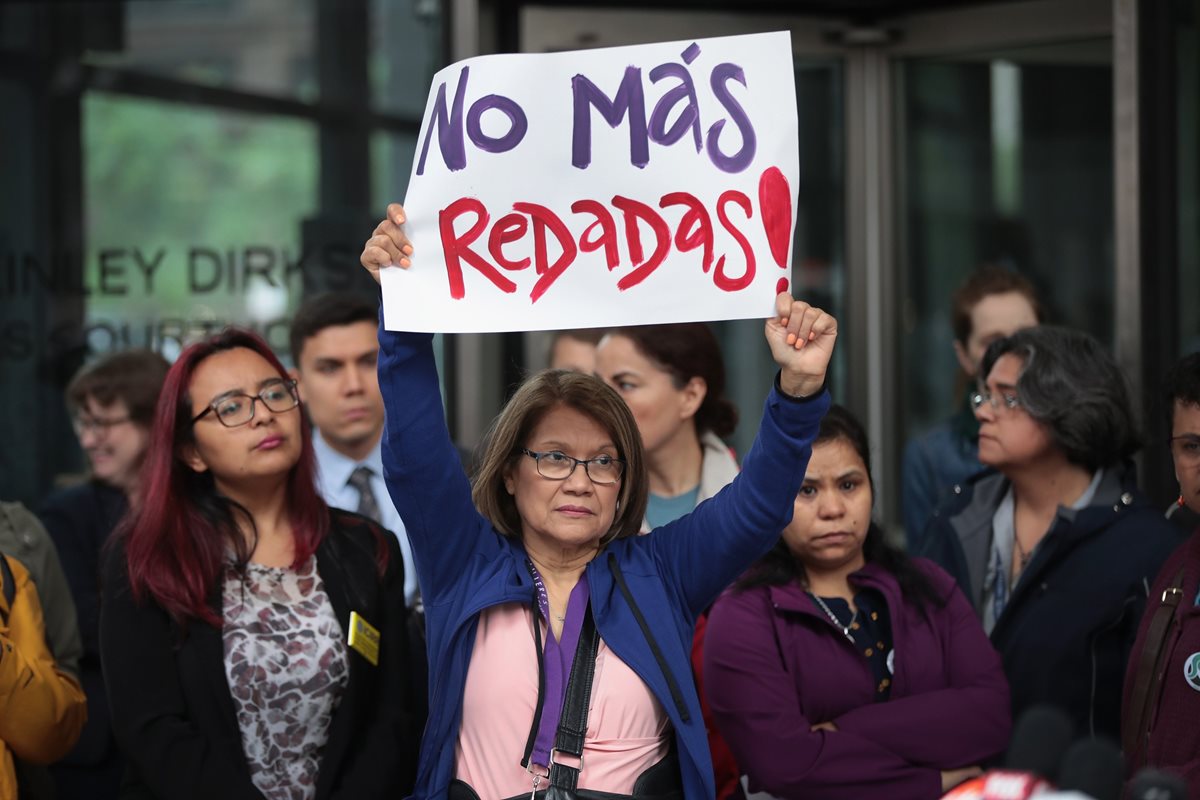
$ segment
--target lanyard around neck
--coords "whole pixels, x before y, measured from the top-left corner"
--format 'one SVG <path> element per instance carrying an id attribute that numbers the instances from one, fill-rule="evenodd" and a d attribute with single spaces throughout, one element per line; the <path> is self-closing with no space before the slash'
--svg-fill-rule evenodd
<path id="1" fill-rule="evenodd" d="M 589 613 L 590 592 L 585 573 L 570 592 L 561 637 L 555 637 L 550 620 L 550 610 L 545 584 L 531 560 L 527 559 L 526 565 L 533 579 L 534 587 L 533 613 L 535 646 L 537 650 L 539 674 L 539 687 L 538 700 L 529 737 L 521 764 L 528 770 L 532 765 L 549 766 L 556 733 L 562 718 L 568 680 L 575 660 L 584 644 L 581 639 L 585 619 Z M 541 623 L 544 619 L 547 627 L 546 640 L 543 647 L 541 640 Z"/>

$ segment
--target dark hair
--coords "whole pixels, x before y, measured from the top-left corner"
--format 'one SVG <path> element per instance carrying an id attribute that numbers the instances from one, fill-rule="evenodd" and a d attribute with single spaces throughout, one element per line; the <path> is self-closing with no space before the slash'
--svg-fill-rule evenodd
<path id="1" fill-rule="evenodd" d="M 1045 322 L 1044 310 L 1032 283 L 1016 271 L 996 265 L 984 265 L 974 271 L 952 296 L 952 328 L 955 339 L 965 347 L 972 332 L 972 311 L 977 304 L 987 297 L 1000 294 L 1017 293 L 1025 297 L 1032 307 L 1036 320 L 1040 323 Z"/>
<path id="2" fill-rule="evenodd" d="M 921 571 L 905 552 L 889 543 L 883 530 L 872 520 L 862 548 L 865 562 L 877 564 L 896 578 L 904 598 L 923 611 L 928 607 L 943 607 L 947 599 L 938 595 L 925 573 Z M 805 571 L 802 562 L 794 556 L 782 536 L 773 548 L 735 583 L 735 589 L 741 590 L 762 586 L 785 585 L 795 580 L 805 582 Z M 867 434 L 858 419 L 845 407 L 834 404 L 821 421 L 814 447 L 839 441 L 847 442 L 862 460 L 873 494 L 874 484 L 870 469 L 870 452 Z"/>
<path id="3" fill-rule="evenodd" d="M 348 292 L 328 292 L 309 299 L 295 312 L 289 332 L 289 344 L 294 365 L 299 368 L 301 355 L 305 342 L 328 327 L 343 326 L 361 322 L 379 323 L 378 303 L 359 294 Z"/>
<path id="4" fill-rule="evenodd" d="M 264 340 L 251 331 L 229 329 L 186 348 L 167 374 L 157 409 L 148 449 L 139 479 L 143 490 L 139 506 L 131 510 L 122 527 L 130 585 L 135 599 L 140 602 L 149 597 L 181 625 L 195 618 L 220 628 L 222 618 L 208 605 L 209 594 L 222 569 L 225 548 L 232 547 L 239 565 L 245 565 L 252 551 L 239 532 L 238 518 L 254 523 L 246 508 L 217 492 L 211 472 L 195 472 L 182 459 L 182 449 L 193 442 L 193 408 L 189 387 L 197 366 L 212 355 L 237 348 L 246 348 L 264 357 L 283 379 L 287 372 Z M 287 480 L 287 505 L 294 532 L 295 565 L 300 565 L 313 555 L 328 531 L 328 509 L 315 488 L 315 458 L 309 426 L 301 424 L 301 453 Z"/>
<path id="5" fill-rule="evenodd" d="M 644 517 L 649 494 L 648 477 L 641 437 L 629 408 L 614 390 L 597 377 L 569 370 L 548 370 L 537 373 L 521 385 L 488 430 L 473 478 L 472 494 L 477 510 L 504 535 L 520 538 L 522 531 L 521 518 L 514 498 L 504 487 L 505 472 L 522 456 L 520 451 L 536 426 L 552 410 L 559 407 L 572 408 L 592 418 L 613 437 L 619 457 L 626 462 L 618 497 L 619 505 L 611 528 L 602 538 L 601 545 L 613 539 L 636 535 Z"/>
<path id="6" fill-rule="evenodd" d="M 120 399 L 126 405 L 131 421 L 145 428 L 150 428 L 159 395 L 170 365 L 162 356 L 150 350 L 134 349 L 110 354 L 86 365 L 76 373 L 67 386 L 66 395 L 71 413 L 78 413 L 86 406 L 89 398 L 102 406 L 107 406 Z"/>
<path id="7" fill-rule="evenodd" d="M 1022 359 L 1016 390 L 1020 406 L 1049 430 L 1054 441 L 1070 462 L 1092 471 L 1119 463 L 1138 449 L 1140 442 L 1126 378 L 1113 357 L 1097 340 L 1084 332 L 1053 326 L 1041 326 L 1022 330 L 992 343 L 984 354 L 979 375 L 984 381 L 1000 357 L 1010 353 Z"/>
<path id="8" fill-rule="evenodd" d="M 724 395 L 726 378 L 724 363 L 718 341 L 707 323 L 696 322 L 661 325 L 626 327 L 610 330 L 610 335 L 626 337 L 631 340 L 640 353 L 671 375 L 675 388 L 683 388 L 693 376 L 703 379 L 707 387 L 706 396 L 694 417 L 697 433 L 711 432 L 722 437 L 730 435 L 736 428 L 738 417 L 737 407 Z"/>
<path id="9" fill-rule="evenodd" d="M 1167 417 L 1167 431 L 1172 433 L 1174 422 L 1174 407 L 1177 402 L 1184 405 L 1192 405 L 1200 407 L 1200 351 L 1184 356 L 1175 363 L 1168 372 L 1164 381 L 1165 412 Z"/>

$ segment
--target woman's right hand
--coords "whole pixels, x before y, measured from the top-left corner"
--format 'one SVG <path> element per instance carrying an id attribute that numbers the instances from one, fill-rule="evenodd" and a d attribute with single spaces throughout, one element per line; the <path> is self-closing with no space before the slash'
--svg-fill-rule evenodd
<path id="1" fill-rule="evenodd" d="M 982 769 L 978 766 L 971 766 L 953 770 L 945 770 L 941 772 L 942 784 L 942 792 L 945 793 L 956 786 L 968 780 L 979 776 L 983 774 Z"/>
<path id="2" fill-rule="evenodd" d="M 403 207 L 397 203 L 387 205 L 386 218 L 378 224 L 372 235 L 365 244 L 359 261 L 376 282 L 380 281 L 380 268 L 396 265 L 407 269 L 411 264 L 412 246 L 402 227 L 406 217 Z"/>

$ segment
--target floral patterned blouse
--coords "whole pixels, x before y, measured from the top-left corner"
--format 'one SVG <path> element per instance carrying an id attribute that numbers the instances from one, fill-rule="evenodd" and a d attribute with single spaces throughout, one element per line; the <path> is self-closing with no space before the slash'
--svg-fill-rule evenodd
<path id="1" fill-rule="evenodd" d="M 231 564 L 226 565 L 223 582 L 224 650 L 225 670 L 237 716 L 244 752 L 254 785 L 270 800 L 310 800 L 314 797 L 322 753 L 336 707 L 348 683 L 349 669 L 343 634 L 312 557 L 298 570 L 247 563 L 244 575 Z"/>

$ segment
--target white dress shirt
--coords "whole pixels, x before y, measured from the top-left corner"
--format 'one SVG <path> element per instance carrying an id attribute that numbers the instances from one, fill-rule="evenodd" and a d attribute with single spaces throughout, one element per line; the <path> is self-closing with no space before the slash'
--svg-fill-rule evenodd
<path id="1" fill-rule="evenodd" d="M 318 488 L 328 505 L 355 512 L 359 506 L 360 494 L 349 482 L 351 476 L 358 467 L 367 466 L 371 471 L 371 487 L 382 517 L 380 523 L 397 537 L 404 562 L 406 602 L 411 608 L 418 595 L 418 583 L 410 545 L 402 519 L 392 503 L 383 476 L 380 440 L 363 461 L 355 461 L 334 450 L 321 436 L 318 430 L 313 428 L 313 442 L 316 456 Z"/>

